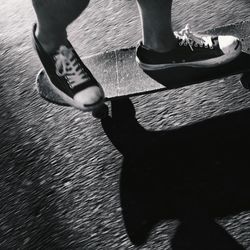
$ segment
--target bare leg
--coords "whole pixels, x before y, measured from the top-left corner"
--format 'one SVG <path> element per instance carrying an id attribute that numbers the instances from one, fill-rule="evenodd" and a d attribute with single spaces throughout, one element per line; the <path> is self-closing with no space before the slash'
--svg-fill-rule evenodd
<path id="1" fill-rule="evenodd" d="M 77 18 L 87 6 L 90 0 L 32 0 L 33 5 L 37 16 L 38 22 L 37 37 L 44 49 L 48 52 L 54 52 L 58 47 L 66 42 L 67 38 L 67 34 L 66 30 L 67 26 Z"/>
<path id="2" fill-rule="evenodd" d="M 175 37 L 173 33 L 171 21 L 171 14 L 172 0 L 137 0 L 138 5 L 141 17 L 143 32 L 143 44 L 147 47 L 156 51 L 161 52 L 165 52 L 170 50 L 175 47 L 176 41 Z"/>
<path id="3" fill-rule="evenodd" d="M 239 39 L 233 36 L 203 36 L 193 33 L 187 25 L 181 32 L 173 32 L 171 20 L 172 4 L 173 0 L 137 0 L 139 10 L 141 15 L 143 39 L 142 44 L 138 46 L 136 59 L 140 66 L 145 70 L 160 70 L 178 66 L 205 67 L 213 67 L 231 61 L 241 53 L 241 45 Z"/>

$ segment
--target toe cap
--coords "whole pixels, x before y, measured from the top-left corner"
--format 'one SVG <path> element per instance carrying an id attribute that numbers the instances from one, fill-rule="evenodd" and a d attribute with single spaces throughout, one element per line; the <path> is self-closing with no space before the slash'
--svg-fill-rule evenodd
<path id="1" fill-rule="evenodd" d="M 90 87 L 82 91 L 81 91 L 74 96 L 74 100 L 81 109 L 91 110 L 91 106 L 92 107 L 94 108 L 100 101 L 104 99 L 104 95 L 103 91 L 100 87 L 96 86 L 92 86 L 94 87 Z"/>
<path id="2" fill-rule="evenodd" d="M 236 53 L 241 51 L 241 43 L 237 37 L 231 36 L 227 35 L 229 36 L 219 36 L 218 39 L 220 48 L 223 52 L 225 54 Z"/>

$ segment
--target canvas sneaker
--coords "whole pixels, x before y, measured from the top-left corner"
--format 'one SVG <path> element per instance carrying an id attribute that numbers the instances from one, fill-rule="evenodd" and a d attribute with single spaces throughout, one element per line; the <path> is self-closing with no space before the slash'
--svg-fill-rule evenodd
<path id="1" fill-rule="evenodd" d="M 36 30 L 36 23 L 33 28 L 33 39 L 36 50 L 45 70 L 47 74 L 50 79 L 51 88 L 68 104 L 74 107 L 83 111 L 92 111 L 102 105 L 104 100 L 104 92 L 101 86 L 98 82 L 94 77 L 90 71 L 83 63 L 78 55 L 68 40 L 66 45 L 61 45 L 58 49 L 54 54 L 48 54 L 43 48 L 39 42 L 35 34 Z"/>
<path id="2" fill-rule="evenodd" d="M 223 36 L 210 36 L 208 35 L 204 36 L 193 33 L 190 29 L 188 24 L 184 29 L 178 32 L 174 32 L 177 41 L 176 46 L 174 49 L 168 52 L 157 52 L 147 48 L 141 42 L 138 47 L 136 55 L 136 60 L 141 68 L 149 71 L 156 70 L 160 70 L 173 67 L 180 67 L 184 66 L 201 68 L 204 67 L 213 67 L 221 65 L 229 62 L 236 58 L 240 53 L 242 48 L 241 43 L 238 38 L 229 35 Z"/>

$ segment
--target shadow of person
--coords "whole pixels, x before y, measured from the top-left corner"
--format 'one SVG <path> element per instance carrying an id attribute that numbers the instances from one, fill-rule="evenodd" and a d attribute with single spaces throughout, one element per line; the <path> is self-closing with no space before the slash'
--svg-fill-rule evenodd
<path id="1" fill-rule="evenodd" d="M 219 225 L 211 218 L 201 216 L 200 218 L 196 217 L 197 218 L 187 218 L 181 222 L 176 232 L 174 237 L 171 242 L 172 249 L 177 250 L 211 250 L 243 250 L 244 248 L 240 245 Z"/>
<path id="2" fill-rule="evenodd" d="M 144 243 L 153 227 L 162 220 L 177 219 L 181 222 L 172 240 L 172 246 L 173 250 L 182 249 L 244 249 L 221 227 L 213 219 L 230 215 L 250 209 L 249 198 L 250 185 L 247 172 L 249 164 L 248 152 L 250 135 L 249 131 L 250 123 L 250 111 L 243 111 L 218 117 L 176 129 L 164 131 L 147 131 L 137 122 L 133 105 L 128 99 L 112 101 L 112 117 L 107 117 L 102 120 L 103 129 L 113 144 L 124 157 L 120 180 L 120 194 L 123 217 L 128 236 L 135 245 L 140 245 Z"/>

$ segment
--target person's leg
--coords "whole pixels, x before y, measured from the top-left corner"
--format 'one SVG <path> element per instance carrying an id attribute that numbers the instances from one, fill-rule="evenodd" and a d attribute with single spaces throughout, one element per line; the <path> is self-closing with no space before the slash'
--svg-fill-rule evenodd
<path id="1" fill-rule="evenodd" d="M 32 0 L 32 1 L 37 17 L 38 24 L 34 26 L 33 33 L 35 47 L 46 72 L 50 79 L 51 88 L 68 104 L 84 111 L 91 111 L 102 105 L 104 98 L 104 93 L 101 86 L 81 60 L 70 43 L 67 39 L 67 33 L 66 29 L 68 25 L 74 21 L 88 5 L 89 0 Z"/>
<path id="2" fill-rule="evenodd" d="M 136 59 L 141 68 L 145 70 L 159 70 L 174 67 L 184 66 L 197 67 L 212 67 L 226 63 L 232 60 L 240 54 L 241 50 L 241 44 L 238 38 L 231 36 L 203 36 L 192 32 L 188 25 L 184 29 L 179 32 L 173 32 L 171 20 L 172 0 L 137 0 L 139 10 L 142 24 L 142 33 L 143 37 L 141 42 L 137 49 L 137 54 Z"/>
<path id="3" fill-rule="evenodd" d="M 175 47 L 176 43 L 176 39 L 173 32 L 172 27 L 171 18 L 172 0 L 137 0 L 138 8 L 140 12 L 142 26 L 143 44 L 147 47 L 156 51 L 163 52 L 169 51 Z"/>
<path id="4" fill-rule="evenodd" d="M 53 51 L 57 49 L 61 45 L 66 43 L 67 39 L 67 34 L 66 30 L 67 26 L 75 20 L 82 12 L 87 6 L 90 0 L 32 0 L 33 6 L 37 15 L 38 27 L 36 34 L 38 39 L 43 46 L 46 51 Z"/>

